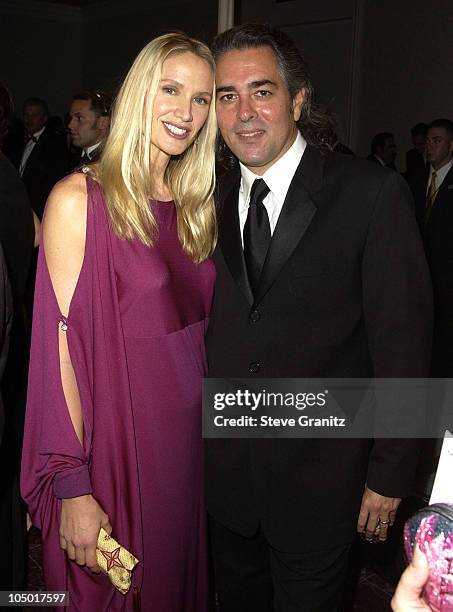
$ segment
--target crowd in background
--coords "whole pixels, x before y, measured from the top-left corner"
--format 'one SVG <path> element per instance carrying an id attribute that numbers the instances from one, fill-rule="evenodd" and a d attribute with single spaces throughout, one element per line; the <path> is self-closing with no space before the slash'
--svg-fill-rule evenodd
<path id="1" fill-rule="evenodd" d="M 23 104 L 21 117 L 14 115 L 11 97 L 6 87 L 0 84 L 0 241 L 4 254 L 4 263 L 0 262 L 0 270 L 6 270 L 11 288 L 11 304 L 0 294 L 4 311 L 0 313 L 0 338 L 3 342 L 0 367 L 4 372 L 2 387 L 5 410 L 0 412 L 0 462 L 9 469 L 3 471 L 0 484 L 0 528 L 4 554 L 0 558 L 0 589 L 21 588 L 25 583 L 24 557 L 26 514 L 19 495 L 18 479 L 26 390 L 27 369 L 33 298 L 33 285 L 36 262 L 36 247 L 39 241 L 39 222 L 42 218 L 46 201 L 53 186 L 67 174 L 99 159 L 110 124 L 111 96 L 101 91 L 85 91 L 72 95 L 65 120 L 51 115 L 45 99 L 30 96 Z M 434 288 L 435 319 L 432 375 L 438 377 L 453 377 L 453 285 L 450 272 L 453 258 L 451 235 L 453 228 L 453 124 L 447 119 L 435 119 L 430 124 L 419 123 L 411 129 L 413 147 L 406 153 L 404 177 L 413 194 L 414 210 L 423 239 Z M 368 160 L 396 171 L 397 146 L 392 133 L 383 131 L 372 138 Z M 340 141 L 333 130 L 328 148 L 342 154 L 353 155 L 352 151 Z M 6 288 L 5 273 L 0 281 L 0 289 Z M 5 358 L 9 337 L 9 356 Z"/>

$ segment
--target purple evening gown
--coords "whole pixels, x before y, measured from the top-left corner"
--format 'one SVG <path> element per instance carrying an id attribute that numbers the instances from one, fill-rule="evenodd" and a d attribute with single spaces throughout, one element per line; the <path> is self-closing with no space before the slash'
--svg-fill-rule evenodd
<path id="1" fill-rule="evenodd" d="M 157 243 L 150 249 L 137 240 L 120 240 L 110 228 L 101 191 L 95 181 L 88 179 L 88 206 L 85 257 L 67 317 L 60 315 L 42 247 L 39 255 L 21 481 L 21 489 L 33 521 L 42 531 L 44 573 L 47 590 L 70 590 L 70 612 L 133 612 L 140 598 L 142 612 L 207 612 L 207 560 L 203 482 L 201 391 L 206 366 L 204 339 L 212 298 L 215 270 L 211 260 L 196 265 L 183 251 L 177 235 L 177 217 L 174 202 L 150 202 L 159 228 Z M 132 576 L 132 588 L 125 597 L 115 590 L 106 576 L 94 574 L 70 561 L 59 545 L 60 498 L 74 497 L 91 491 L 110 517 L 114 537 L 141 560 Z M 72 426 L 62 390 L 58 350 L 58 326 L 65 321 L 69 350 L 80 394 L 84 424 L 84 446 L 80 445 Z"/>
<path id="2" fill-rule="evenodd" d="M 135 426 L 143 525 L 144 575 L 141 598 L 142 609 L 158 612 L 202 612 L 205 608 L 206 589 L 205 512 L 202 483 L 203 477 L 201 426 L 201 383 L 206 367 L 204 347 L 204 337 L 211 301 L 215 272 L 211 261 L 195 265 L 182 250 L 177 235 L 174 203 L 153 201 L 152 208 L 159 225 L 159 242 L 155 248 L 148 248 L 138 241 L 113 240 L 113 249 L 120 310 L 124 334 Z"/>

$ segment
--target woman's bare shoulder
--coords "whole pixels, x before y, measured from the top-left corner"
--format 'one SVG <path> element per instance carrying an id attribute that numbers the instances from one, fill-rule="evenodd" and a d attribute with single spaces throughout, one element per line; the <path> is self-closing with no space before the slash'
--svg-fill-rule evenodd
<path id="1" fill-rule="evenodd" d="M 55 185 L 50 194 L 46 206 L 43 222 L 43 234 L 46 251 L 48 250 L 48 246 L 72 249 L 79 251 L 84 248 L 86 228 L 87 206 L 87 188 L 85 175 L 78 173 L 74 173 L 65 178 Z"/>
<path id="2" fill-rule="evenodd" d="M 44 217 L 44 229 L 46 234 L 51 229 L 64 230 L 71 232 L 79 230 L 84 231 L 86 225 L 87 203 L 87 187 L 85 175 L 80 173 L 73 173 L 57 183 L 50 193 L 46 206 Z"/>
<path id="3" fill-rule="evenodd" d="M 54 186 L 50 194 L 47 202 L 45 215 L 46 219 L 50 216 L 71 214 L 82 217 L 86 215 L 87 197 L 87 188 L 85 175 L 81 173 L 73 173 L 60 181 Z"/>

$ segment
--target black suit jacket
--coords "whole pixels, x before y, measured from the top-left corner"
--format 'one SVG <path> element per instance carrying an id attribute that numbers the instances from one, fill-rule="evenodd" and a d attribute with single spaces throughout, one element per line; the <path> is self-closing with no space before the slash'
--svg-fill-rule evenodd
<path id="1" fill-rule="evenodd" d="M 27 190 L 32 207 L 41 220 L 47 198 L 53 186 L 68 172 L 69 166 L 69 159 L 66 139 L 66 135 L 54 132 L 47 126 L 35 145 L 26 163 L 25 168 L 22 174 L 22 178 Z"/>
<path id="2" fill-rule="evenodd" d="M 426 254 L 431 274 L 434 292 L 434 329 L 432 375 L 436 377 L 453 377 L 453 208 L 453 166 L 441 184 L 427 221 L 425 223 L 426 205 L 426 196 L 429 177 L 429 172 L 412 183 L 412 187 L 415 199 L 417 214 L 424 239 Z"/>
<path id="3" fill-rule="evenodd" d="M 17 171 L 9 160 L 0 152 L 0 241 L 2 245 L 14 298 L 15 304 L 19 309 L 22 305 L 23 296 L 25 292 L 34 243 L 34 224 L 29 200 L 24 186 Z"/>
<path id="4" fill-rule="evenodd" d="M 12 322 L 13 308 L 12 299 L 5 260 L 3 252 L 0 244 L 0 382 L 1 382 L 5 368 L 8 355 L 9 339 Z M 0 392 L 0 446 L 3 436 L 5 417 L 2 396 Z"/>
<path id="5" fill-rule="evenodd" d="M 2 387 L 4 402 L 7 408 L 8 420 L 8 433 L 5 437 L 11 446 L 17 449 L 20 442 L 12 442 L 13 430 L 15 436 L 21 440 L 21 433 L 22 423 L 25 406 L 25 395 L 28 359 L 27 332 L 24 314 L 24 299 L 31 263 L 34 239 L 34 226 L 32 213 L 25 188 L 16 169 L 4 155 L 0 152 L 0 241 L 7 269 L 12 292 L 12 299 L 15 316 L 12 323 L 10 348 Z M 5 479 L 15 464 L 14 458 L 7 453 L 10 463 L 4 474 Z M 3 298 L 0 290 L 0 299 L 5 299 L 7 285 L 3 284 Z M 2 327 L 0 322 L 0 337 Z M 15 423 L 11 429 L 11 422 Z"/>
<path id="6" fill-rule="evenodd" d="M 409 175 L 415 174 L 417 175 L 424 174 L 427 168 L 427 164 L 423 156 L 415 147 L 406 152 L 406 174 Z"/>
<path id="7" fill-rule="evenodd" d="M 255 300 L 249 289 L 241 244 L 237 205 L 240 175 L 236 170 L 224 176 L 219 195 L 220 241 L 214 257 L 217 269 L 217 282 L 207 341 L 210 377 L 414 377 L 427 375 L 431 340 L 431 291 L 427 267 L 408 188 L 399 175 L 365 161 L 334 154 L 325 158 L 314 148 L 308 145 L 289 189 L 273 238 Z M 411 441 L 361 440 L 270 439 L 256 440 L 207 439 L 206 444 L 207 503 L 209 512 L 225 525 L 244 535 L 253 535 L 260 523 L 269 542 L 278 549 L 288 551 L 319 550 L 352 540 L 365 483 L 380 494 L 397 497 L 408 495 L 417 454 Z M 260 364 L 257 373 L 250 372 L 251 363 Z"/>

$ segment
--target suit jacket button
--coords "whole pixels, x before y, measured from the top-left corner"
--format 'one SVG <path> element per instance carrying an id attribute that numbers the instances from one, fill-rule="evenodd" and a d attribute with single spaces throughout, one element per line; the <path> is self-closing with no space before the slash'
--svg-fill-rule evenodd
<path id="1" fill-rule="evenodd" d="M 261 368 L 261 364 L 258 362 L 251 362 L 249 365 L 249 373 L 250 373 L 254 374 L 259 372 Z"/>
<path id="2" fill-rule="evenodd" d="M 256 323 L 260 320 L 261 316 L 261 314 L 256 310 L 255 310 L 251 312 L 250 317 L 250 322 L 252 323 Z"/>

